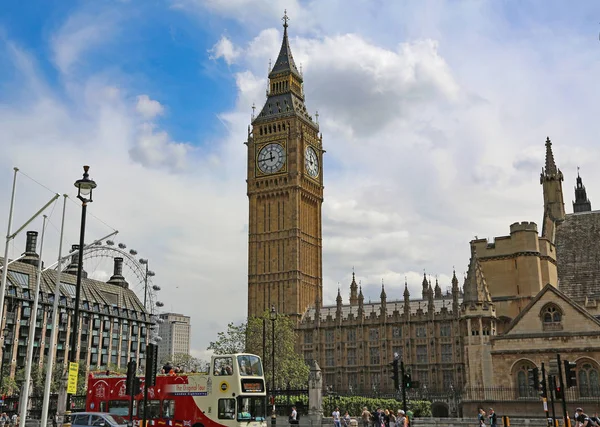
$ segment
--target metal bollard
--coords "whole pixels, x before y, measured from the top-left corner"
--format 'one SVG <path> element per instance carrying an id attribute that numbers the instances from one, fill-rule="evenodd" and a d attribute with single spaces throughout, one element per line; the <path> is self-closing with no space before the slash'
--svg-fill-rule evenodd
<path id="1" fill-rule="evenodd" d="M 71 427 L 71 411 L 69 410 L 67 411 L 65 411 L 63 418 L 63 427 Z"/>

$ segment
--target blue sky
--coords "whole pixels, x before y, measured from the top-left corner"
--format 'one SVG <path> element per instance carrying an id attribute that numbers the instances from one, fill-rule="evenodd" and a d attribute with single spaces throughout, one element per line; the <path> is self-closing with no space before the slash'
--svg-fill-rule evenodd
<path id="1" fill-rule="evenodd" d="M 598 111 L 600 63 L 600 3 L 593 1 L 469 1 L 265 0 L 49 1 L 5 2 L 0 13 L 0 138 L 4 155 L 0 159 L 0 200 L 7 200 L 13 165 L 56 192 L 70 192 L 86 163 L 99 185 L 90 211 L 89 236 L 100 237 L 112 228 L 120 230 L 119 238 L 149 259 L 167 309 L 192 315 L 192 348 L 200 355 L 229 321 L 242 321 L 246 312 L 247 237 L 246 156 L 244 142 L 253 102 L 260 109 L 264 100 L 269 59 L 275 59 L 281 42 L 281 16 L 288 9 L 291 48 L 304 73 L 307 108 L 313 115 L 318 109 L 325 148 L 325 202 L 323 208 L 324 302 L 333 303 L 339 285 L 346 300 L 353 266 L 368 299 L 377 299 L 383 278 L 389 299 L 401 298 L 405 277 L 412 292 L 418 294 L 423 270 L 448 287 L 454 266 L 460 276 L 467 266 L 471 238 L 506 235 L 512 221 L 542 221 L 540 175 L 547 135 L 554 141 L 555 157 L 565 176 L 564 191 L 568 212 L 578 165 L 594 208 L 600 201 L 600 155 Z M 23 220 L 46 201 L 49 193 L 34 182 L 21 179 L 16 218 Z M 67 244 L 77 241 L 78 206 L 69 205 Z M 46 253 L 55 257 L 58 235 L 54 208 Z M 111 265 L 91 264 L 86 267 L 96 278 L 109 278 Z M 15 241 L 11 255 L 21 252 L 24 242 Z M 227 302 L 227 311 L 212 302 Z M 5 217 L 0 205 L 0 228 Z"/>

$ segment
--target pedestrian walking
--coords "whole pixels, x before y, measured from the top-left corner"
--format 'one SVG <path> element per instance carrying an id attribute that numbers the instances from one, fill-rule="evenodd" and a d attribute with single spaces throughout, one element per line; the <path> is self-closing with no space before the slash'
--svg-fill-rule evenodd
<path id="1" fill-rule="evenodd" d="M 364 409 L 363 410 L 361 416 L 363 423 L 363 427 L 370 427 L 370 424 L 371 414 L 368 410 L 366 406 L 362 408 Z"/>
<path id="2" fill-rule="evenodd" d="M 340 415 L 339 408 L 336 407 L 334 411 L 332 412 L 332 416 L 334 424 L 334 427 L 341 427 Z"/>
<path id="3" fill-rule="evenodd" d="M 489 419 L 490 427 L 497 427 L 497 416 L 493 409 L 494 408 L 489 408 L 490 412 L 488 417 Z"/>

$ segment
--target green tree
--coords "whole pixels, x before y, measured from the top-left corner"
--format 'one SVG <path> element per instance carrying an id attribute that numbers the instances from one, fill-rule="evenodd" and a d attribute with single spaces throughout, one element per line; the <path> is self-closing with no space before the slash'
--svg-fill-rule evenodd
<path id="1" fill-rule="evenodd" d="M 186 372 L 194 371 L 195 372 L 202 372 L 206 370 L 208 363 L 205 361 L 195 357 L 189 354 L 182 353 L 178 353 L 173 355 L 173 357 L 166 357 L 160 360 L 161 367 L 168 363 L 169 363 L 174 367 L 180 367 Z"/>
<path id="2" fill-rule="evenodd" d="M 226 332 L 219 332 L 217 341 L 210 343 L 208 349 L 213 350 L 215 354 L 225 354 L 247 352 L 263 357 L 263 365 L 265 372 L 265 379 L 270 387 L 273 383 L 272 379 L 273 375 L 272 354 L 274 343 L 275 373 L 275 379 L 274 383 L 276 388 L 305 386 L 307 382 L 310 369 L 301 356 L 295 350 L 295 344 L 297 340 L 297 335 L 294 329 L 294 321 L 285 315 L 278 315 L 274 322 L 270 318 L 270 313 L 266 310 L 260 317 L 252 318 L 247 322 L 237 325 L 230 323 Z M 273 337 L 273 326 L 274 328 L 274 340 Z"/>
<path id="3" fill-rule="evenodd" d="M 217 341 L 214 342 L 210 342 L 208 350 L 213 350 L 215 354 L 228 354 L 244 352 L 246 347 L 246 323 L 242 323 L 236 326 L 234 323 L 229 323 L 226 332 L 218 332 L 217 337 Z"/>

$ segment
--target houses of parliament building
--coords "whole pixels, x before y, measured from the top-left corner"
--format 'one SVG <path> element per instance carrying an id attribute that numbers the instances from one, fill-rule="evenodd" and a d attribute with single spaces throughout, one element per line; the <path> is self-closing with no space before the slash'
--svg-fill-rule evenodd
<path id="1" fill-rule="evenodd" d="M 566 213 L 562 185 L 564 178 L 555 161 L 550 138 L 545 141 L 546 154 L 540 177 L 544 204 L 541 226 L 527 220 L 507 226 L 508 234 L 491 240 L 477 239 L 470 242 L 471 253 L 466 278 L 452 276 L 451 291 L 443 293 L 439 284 L 423 277 L 421 294 L 411 296 L 406 285 L 402 300 L 388 299 L 383 284 L 378 302 L 366 302 L 353 274 L 346 299 L 339 289 L 335 306 L 322 306 L 322 244 L 323 162 L 324 144 L 318 124 L 306 110 L 302 76 L 295 64 L 289 44 L 287 17 L 284 17 L 284 33 L 280 52 L 269 74 L 269 87 L 265 104 L 249 128 L 247 147 L 247 188 L 249 211 L 248 317 L 256 316 L 273 307 L 297 320 L 298 348 L 307 360 L 316 359 L 323 372 L 324 383 L 331 389 L 342 391 L 391 391 L 393 387 L 388 366 L 397 352 L 423 390 L 463 390 L 481 388 L 476 402 L 488 402 L 508 413 L 525 413 L 530 410 L 526 399 L 532 396 L 527 383 L 527 370 L 555 358 L 557 353 L 577 364 L 578 385 L 571 399 L 580 402 L 591 396 L 600 396 L 600 326 L 598 305 L 600 291 L 600 211 L 592 211 L 581 177 L 577 175 L 572 213 Z M 511 391 L 501 399 L 486 390 L 493 386 Z"/>

